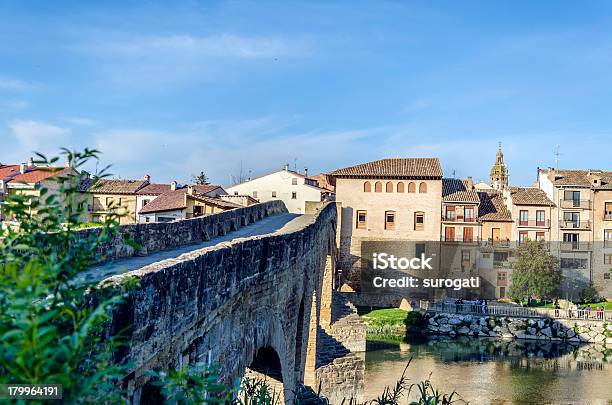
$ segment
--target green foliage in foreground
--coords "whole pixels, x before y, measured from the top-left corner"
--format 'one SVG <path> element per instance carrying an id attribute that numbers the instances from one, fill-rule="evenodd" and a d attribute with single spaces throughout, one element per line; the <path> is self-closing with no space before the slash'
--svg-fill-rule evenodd
<path id="1" fill-rule="evenodd" d="M 79 204 L 79 175 L 75 171 L 56 178 L 60 192 L 53 193 L 43 188 L 38 199 L 20 195 L 9 196 L 3 207 L 6 216 L 17 220 L 18 226 L 11 225 L 0 238 L 0 358 L 0 383 L 63 384 L 65 403 L 86 403 L 101 397 L 112 403 L 120 402 L 122 393 L 116 384 L 123 371 L 122 365 L 113 365 L 113 355 L 120 343 L 117 339 L 104 336 L 102 326 L 108 319 L 110 310 L 124 298 L 126 291 L 106 290 L 91 294 L 96 287 L 75 287 L 71 282 L 78 273 L 88 268 L 99 244 L 111 236 L 116 227 L 116 218 L 110 215 L 102 226 L 100 234 L 92 239 L 79 239 L 74 232 L 85 209 L 84 204 Z M 76 170 L 97 155 L 96 151 L 85 150 L 82 154 L 64 150 Z M 50 161 L 41 156 L 38 164 L 53 164 L 56 159 Z"/>
<path id="2" fill-rule="evenodd" d="M 516 251 L 517 261 L 513 267 L 512 278 L 512 282 L 509 292 L 509 296 L 515 300 L 529 300 L 534 297 L 542 299 L 549 299 L 555 296 L 558 291 L 561 280 L 561 273 L 557 269 L 558 263 L 558 259 L 554 256 L 548 253 L 541 242 L 528 240 L 522 244 Z"/>

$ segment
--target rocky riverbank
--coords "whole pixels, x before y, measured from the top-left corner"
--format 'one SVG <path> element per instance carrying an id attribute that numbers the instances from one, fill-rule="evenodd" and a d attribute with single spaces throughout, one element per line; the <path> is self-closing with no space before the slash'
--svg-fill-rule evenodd
<path id="1" fill-rule="evenodd" d="M 483 317 L 470 315 L 439 313 L 427 313 L 425 317 L 427 321 L 426 333 L 436 335 L 485 337 L 540 340 L 597 343 L 612 350 L 612 324 L 601 321 L 567 320 L 544 318 Z"/>

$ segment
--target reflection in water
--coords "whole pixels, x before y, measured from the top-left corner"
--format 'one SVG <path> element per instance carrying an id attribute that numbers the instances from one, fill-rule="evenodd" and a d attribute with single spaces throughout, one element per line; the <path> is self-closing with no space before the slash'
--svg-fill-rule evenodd
<path id="1" fill-rule="evenodd" d="M 437 338 L 426 340 L 412 340 L 408 343 L 394 344 L 369 344 L 366 354 L 365 387 L 364 398 L 374 398 L 381 393 L 385 386 L 393 384 L 399 377 L 409 359 L 414 358 L 406 373 L 412 382 L 422 381 L 431 373 L 431 380 L 444 392 L 456 391 L 466 400 L 473 404 L 608 404 L 612 396 L 612 364 L 602 354 L 602 346 L 516 340 L 503 341 L 488 339 L 464 338 Z"/>

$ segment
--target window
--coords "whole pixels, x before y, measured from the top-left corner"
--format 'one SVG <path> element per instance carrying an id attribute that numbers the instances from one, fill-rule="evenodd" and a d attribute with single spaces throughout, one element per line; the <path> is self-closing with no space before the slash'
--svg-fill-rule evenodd
<path id="1" fill-rule="evenodd" d="M 519 231 L 519 244 L 524 242 L 527 241 L 528 237 L 528 232 L 526 231 Z"/>
<path id="2" fill-rule="evenodd" d="M 579 226 L 580 221 L 580 217 L 578 212 L 564 212 L 563 215 L 563 226 L 567 228 L 578 228 Z"/>
<path id="3" fill-rule="evenodd" d="M 375 185 L 375 192 L 382 192 L 382 183 L 380 182 L 376 182 Z"/>
<path id="4" fill-rule="evenodd" d="M 509 255 L 508 252 L 494 252 L 494 261 L 497 262 L 504 262 L 508 260 L 509 259 Z"/>
<path id="5" fill-rule="evenodd" d="M 118 200 L 118 204 L 121 208 L 122 204 L 122 198 L 119 198 Z"/>
<path id="6" fill-rule="evenodd" d="M 424 243 L 419 243 L 415 244 L 415 257 L 420 257 L 425 254 L 425 250 L 426 246 Z"/>
<path id="7" fill-rule="evenodd" d="M 292 192 L 292 194 L 291 198 L 293 199 L 297 199 L 297 192 Z"/>
<path id="8" fill-rule="evenodd" d="M 492 228 L 492 240 L 495 241 L 499 241 L 500 239 L 501 228 Z"/>
<path id="9" fill-rule="evenodd" d="M 572 204 L 575 208 L 580 206 L 580 191 L 565 191 L 564 194 L 564 199 L 566 200 L 570 200 L 574 203 Z"/>
<path id="10" fill-rule="evenodd" d="M 468 250 L 462 250 L 462 262 L 469 262 L 470 260 L 470 251 Z"/>
<path id="11" fill-rule="evenodd" d="M 364 183 L 364 187 L 363 185 L 364 191 L 365 192 L 371 192 L 371 183 L 367 181 L 365 182 Z"/>
<path id="12" fill-rule="evenodd" d="M 386 192 L 388 193 L 392 193 L 393 191 L 393 183 L 391 182 L 387 182 L 386 185 Z"/>
<path id="13" fill-rule="evenodd" d="M 423 230 L 424 228 L 424 212 L 415 212 L 414 217 L 414 230 Z"/>
<path id="14" fill-rule="evenodd" d="M 545 211 L 543 210 L 537 210 L 536 213 L 536 226 L 545 226 Z"/>
<path id="15" fill-rule="evenodd" d="M 465 218 L 464 221 L 467 222 L 473 222 L 475 221 L 474 214 L 474 208 L 470 207 L 466 207 L 464 210 L 464 214 Z"/>
<path id="16" fill-rule="evenodd" d="M 403 182 L 399 182 L 397 185 L 397 192 L 400 193 L 404 193 L 405 191 L 404 183 Z M 612 207 L 611 208 L 612 210 Z"/>
<path id="17" fill-rule="evenodd" d="M 536 232 L 536 241 L 545 241 L 545 232 Z"/>
<path id="18" fill-rule="evenodd" d="M 150 200 L 145 199 L 144 201 L 143 199 L 142 205 L 143 207 L 147 205 L 149 201 Z"/>
<path id="19" fill-rule="evenodd" d="M 150 217 L 146 216 L 145 218 L 145 222 L 148 223 L 149 223 L 150 219 Z"/>
<path id="20" fill-rule="evenodd" d="M 612 229 L 605 229 L 604 232 L 604 245 L 605 247 L 609 247 L 612 246 Z"/>
<path id="21" fill-rule="evenodd" d="M 415 193 L 416 191 L 416 186 L 414 182 L 409 182 L 408 187 L 408 193 Z"/>
<path id="22" fill-rule="evenodd" d="M 106 197 L 106 206 L 109 207 L 112 205 L 113 201 L 112 197 Z"/>
<path id="23" fill-rule="evenodd" d="M 464 227 L 463 230 L 463 241 L 466 242 L 473 242 L 473 228 L 471 227 Z"/>
<path id="24" fill-rule="evenodd" d="M 564 233 L 563 236 L 563 242 L 567 244 L 571 244 L 572 248 L 577 249 L 579 245 L 579 234 L 575 233 Z"/>
<path id="25" fill-rule="evenodd" d="M 238 191 L 234 191 L 234 195 L 238 195 Z"/>
<path id="26" fill-rule="evenodd" d="M 427 193 L 427 184 L 425 182 L 421 182 L 419 186 L 419 193 Z"/>
<path id="27" fill-rule="evenodd" d="M 298 179 L 296 178 L 292 178 L 292 185 L 297 185 L 298 183 Z"/>
<path id="28" fill-rule="evenodd" d="M 587 269 L 588 267 L 588 259 L 584 258 L 561 258 L 560 261 L 560 267 L 563 269 Z"/>
<path id="29" fill-rule="evenodd" d="M 612 254 L 604 254 L 604 264 L 612 264 Z"/>
<path id="30" fill-rule="evenodd" d="M 605 203 L 604 214 L 604 219 L 607 220 L 612 220 L 612 202 L 607 202 Z"/>
<path id="31" fill-rule="evenodd" d="M 253 193 L 253 198 L 257 198 L 258 194 L 257 191 L 253 191 L 252 195 Z"/>
<path id="32" fill-rule="evenodd" d="M 604 273 L 604 279 L 606 280 L 610 280 L 611 278 L 611 274 L 609 273 Z"/>
<path id="33" fill-rule="evenodd" d="M 271 193 L 271 197 L 274 198 L 278 197 L 277 196 L 277 195 L 276 191 L 272 191 Z"/>
<path id="34" fill-rule="evenodd" d="M 445 219 L 448 221 L 455 221 L 455 206 L 446 206 L 446 215 Z"/>
<path id="35" fill-rule="evenodd" d="M 357 211 L 356 226 L 357 229 L 365 229 L 367 226 L 367 211 Z"/>
<path id="36" fill-rule="evenodd" d="M 445 241 L 454 241 L 455 239 L 455 231 L 454 227 L 446 227 L 445 230 Z"/>
<path id="37" fill-rule="evenodd" d="M 386 211 L 385 214 L 385 229 L 388 230 L 394 230 L 395 228 L 395 212 L 393 211 Z"/>
<path id="38" fill-rule="evenodd" d="M 519 213 L 519 226 L 527 226 L 528 224 L 528 211 L 526 210 L 520 210 Z"/>

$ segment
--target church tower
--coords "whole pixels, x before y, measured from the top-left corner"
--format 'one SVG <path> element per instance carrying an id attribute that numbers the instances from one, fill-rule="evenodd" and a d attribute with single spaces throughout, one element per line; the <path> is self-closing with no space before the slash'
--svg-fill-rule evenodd
<path id="1" fill-rule="evenodd" d="M 501 190 L 508 187 L 508 170 L 504 162 L 503 157 L 503 153 L 501 149 L 501 141 L 499 144 L 499 148 L 496 154 L 496 162 L 492 167 L 490 173 L 490 182 L 492 187 L 497 190 Z"/>

